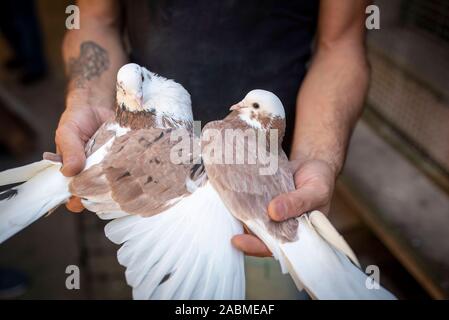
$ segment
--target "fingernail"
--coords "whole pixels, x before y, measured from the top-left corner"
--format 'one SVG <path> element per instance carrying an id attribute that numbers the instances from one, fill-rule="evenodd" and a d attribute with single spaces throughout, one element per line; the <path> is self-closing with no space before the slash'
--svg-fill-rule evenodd
<path id="1" fill-rule="evenodd" d="M 287 212 L 288 209 L 284 201 L 276 201 L 274 208 L 275 210 L 275 214 L 277 218 L 281 220 L 284 219 L 285 219 Z"/>

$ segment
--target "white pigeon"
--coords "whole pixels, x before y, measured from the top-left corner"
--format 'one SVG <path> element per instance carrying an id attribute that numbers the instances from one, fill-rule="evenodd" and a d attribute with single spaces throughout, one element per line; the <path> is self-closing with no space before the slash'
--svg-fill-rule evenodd
<path id="1" fill-rule="evenodd" d="M 371 280 L 359 268 L 359 264 L 350 247 L 322 213 L 318 210 L 284 222 L 276 222 L 269 219 L 267 209 L 270 201 L 279 194 L 295 190 L 293 176 L 287 158 L 281 147 L 285 126 L 285 114 L 283 106 L 278 97 L 272 93 L 264 90 L 253 90 L 247 94 L 241 102 L 231 107 L 232 112 L 223 120 L 211 122 L 204 127 L 202 141 L 202 155 L 209 180 L 233 215 L 240 220 L 256 235 L 264 242 L 279 262 L 284 273 L 288 271 L 299 289 L 304 288 L 313 298 L 322 299 L 395 299 L 393 295 L 382 287 L 371 286 Z M 278 166 L 271 173 L 267 171 L 268 162 L 270 155 Z M 243 139 L 233 138 L 228 134 L 233 131 L 244 133 Z M 238 162 L 237 157 L 244 154 L 244 161 Z M 272 141 L 270 137 L 273 133 L 277 133 Z"/>
<path id="2" fill-rule="evenodd" d="M 68 200 L 72 195 L 81 197 L 86 208 L 97 213 L 101 219 L 116 219 L 106 225 L 105 232 L 108 238 L 118 244 L 123 244 L 117 253 L 119 262 L 126 267 L 126 281 L 133 289 L 133 298 L 138 299 L 244 299 L 245 290 L 243 254 L 230 245 L 232 236 L 243 232 L 242 226 L 228 211 L 211 185 L 206 181 L 203 167 L 193 162 L 174 164 L 170 158 L 170 150 L 177 144 L 170 137 L 175 130 L 184 130 L 193 139 L 193 123 L 190 95 L 180 84 L 157 75 L 135 64 L 127 64 L 120 69 L 117 76 L 117 109 L 115 119 L 102 125 L 86 146 L 87 161 L 84 170 L 73 178 L 64 177 L 60 172 L 61 165 L 57 155 L 45 155 L 44 160 L 0 173 L 0 185 L 25 182 L 0 194 L 0 243 L 4 241 L 42 216 Z"/>

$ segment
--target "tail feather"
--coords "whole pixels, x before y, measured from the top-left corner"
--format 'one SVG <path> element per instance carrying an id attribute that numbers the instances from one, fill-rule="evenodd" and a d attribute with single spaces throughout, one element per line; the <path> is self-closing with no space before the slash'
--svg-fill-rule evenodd
<path id="1" fill-rule="evenodd" d="M 317 232 L 309 222 L 307 216 L 303 216 L 299 218 L 298 239 L 296 242 L 286 243 L 280 245 L 284 261 L 291 276 L 298 287 L 304 287 L 309 294 L 314 298 L 319 299 L 365 299 L 369 300 L 376 299 L 385 300 L 396 299 L 393 295 L 385 289 L 380 286 L 368 286 L 367 283 L 373 281 L 356 266 L 351 261 L 348 257 L 338 250 L 328 244 Z"/>
<path id="2" fill-rule="evenodd" d="M 356 266 L 360 268 L 360 264 L 356 256 L 350 247 L 345 240 L 340 234 L 334 227 L 324 214 L 319 211 L 315 210 L 309 214 L 309 220 L 313 226 L 320 236 L 335 248 L 348 257 Z"/>
<path id="3" fill-rule="evenodd" d="M 20 185 L 0 193 L 0 244 L 29 225 L 66 200 L 70 195 L 68 188 L 68 178 L 64 177 L 59 171 L 61 164 L 52 162 L 47 160 L 43 160 L 26 166 L 5 171 L 0 173 L 0 184 L 4 185 L 19 182 L 26 180 L 26 182 Z"/>
<path id="4" fill-rule="evenodd" d="M 0 172 L 0 186 L 2 186 L 27 181 L 40 172 L 56 164 L 52 161 L 46 160 L 42 160 L 37 162 L 36 162 L 20 167 L 7 170 Z"/>

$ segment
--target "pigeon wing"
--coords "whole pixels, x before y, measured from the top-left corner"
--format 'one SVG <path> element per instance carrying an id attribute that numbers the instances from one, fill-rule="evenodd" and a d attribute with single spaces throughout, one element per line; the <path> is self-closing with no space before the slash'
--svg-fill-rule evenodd
<path id="1" fill-rule="evenodd" d="M 277 222 L 270 220 L 267 211 L 269 202 L 280 193 L 288 192 L 294 190 L 294 183 L 287 157 L 282 150 L 275 156 L 277 161 L 277 169 L 271 174 L 263 175 L 261 169 L 266 168 L 267 163 L 261 163 L 260 158 L 255 159 L 255 163 L 232 164 L 226 163 L 225 159 L 220 163 L 213 159 L 214 153 L 211 148 L 216 146 L 212 143 L 207 143 L 203 141 L 202 156 L 204 160 L 207 174 L 209 179 L 220 195 L 228 208 L 236 218 L 244 222 L 254 232 L 259 236 L 264 237 L 255 228 L 265 228 L 271 237 L 283 241 L 291 241 L 295 239 L 297 234 L 297 219 L 292 219 L 282 222 Z M 224 139 L 224 121 L 214 121 L 205 126 L 203 133 L 210 129 L 216 130 L 222 134 L 222 148 L 226 153 L 233 149 L 234 155 L 237 150 L 246 154 L 250 152 L 249 144 L 243 141 Z M 270 245 L 273 240 L 268 239 L 263 239 L 272 251 L 275 250 L 276 244 Z"/>
<path id="2" fill-rule="evenodd" d="M 119 263 L 127 268 L 125 274 L 128 285 L 133 287 L 133 299 L 243 299 L 245 292 L 244 259 L 243 254 L 231 245 L 231 237 L 243 232 L 242 225 L 228 211 L 211 185 L 207 183 L 161 214 L 148 217 L 133 215 L 117 219 L 107 224 L 105 231 L 107 237 L 115 243 L 122 245 L 117 254 Z"/>
<path id="3" fill-rule="evenodd" d="M 73 194 L 82 198 L 87 208 L 95 212 L 118 211 L 123 211 L 129 214 L 138 214 L 147 216 L 159 213 L 180 199 L 188 193 L 185 183 L 194 164 L 174 164 L 170 157 L 170 151 L 176 142 L 170 139 L 170 129 L 149 128 L 131 131 L 115 139 L 111 147 L 102 162 L 82 172 L 71 181 L 70 190 Z"/>
<path id="4" fill-rule="evenodd" d="M 72 191 L 84 198 L 83 202 L 88 209 L 95 212 L 103 219 L 114 219 L 105 228 L 106 236 L 115 243 L 122 245 L 117 254 L 119 263 L 126 267 L 125 275 L 127 282 L 133 289 L 133 298 L 141 299 L 243 299 L 245 291 L 244 266 L 243 254 L 230 245 L 232 236 L 243 232 L 241 223 L 229 213 L 220 198 L 211 185 L 206 182 L 192 193 L 187 190 L 186 181 L 204 179 L 204 169 L 201 165 L 189 164 L 174 164 L 170 159 L 170 149 L 174 146 L 168 130 L 154 129 L 135 130 L 116 138 L 103 162 L 85 171 L 75 178 L 71 185 Z"/>

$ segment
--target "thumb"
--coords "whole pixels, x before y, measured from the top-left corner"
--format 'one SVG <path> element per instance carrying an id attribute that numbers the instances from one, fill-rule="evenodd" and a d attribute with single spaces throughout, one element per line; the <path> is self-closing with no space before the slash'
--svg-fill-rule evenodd
<path id="1" fill-rule="evenodd" d="M 64 127 L 57 130 L 56 137 L 56 141 L 58 152 L 62 155 L 62 159 L 63 165 L 61 171 L 64 175 L 68 177 L 73 176 L 79 173 L 84 167 L 85 162 L 84 143 L 76 132 L 66 127 Z"/>
<path id="2" fill-rule="evenodd" d="M 276 221 L 283 221 L 290 218 L 297 217 L 305 213 L 321 207 L 327 203 L 328 199 L 327 193 L 317 189 L 315 186 L 304 186 L 292 192 L 282 194 L 273 199 L 269 204 L 268 209 L 268 213 L 271 218 Z"/>

